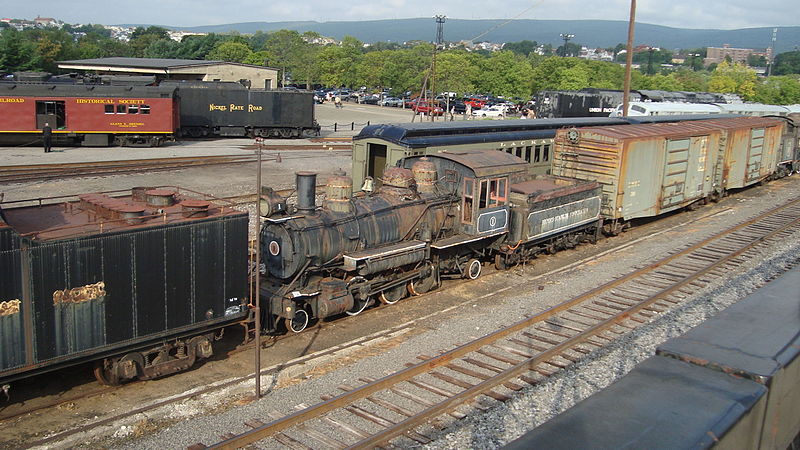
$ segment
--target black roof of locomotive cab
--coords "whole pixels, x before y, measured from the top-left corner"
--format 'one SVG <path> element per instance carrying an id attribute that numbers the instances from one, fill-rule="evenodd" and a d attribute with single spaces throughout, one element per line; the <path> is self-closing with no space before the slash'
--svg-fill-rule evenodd
<path id="1" fill-rule="evenodd" d="M 459 151 L 447 150 L 434 154 L 423 156 L 414 156 L 405 158 L 401 164 L 405 167 L 410 168 L 413 163 L 420 158 L 425 157 L 435 161 L 436 158 L 451 161 L 464 167 L 474 174 L 475 178 L 503 175 L 526 174 L 529 168 L 528 163 L 522 159 L 510 154 L 492 149 L 474 149 Z"/>

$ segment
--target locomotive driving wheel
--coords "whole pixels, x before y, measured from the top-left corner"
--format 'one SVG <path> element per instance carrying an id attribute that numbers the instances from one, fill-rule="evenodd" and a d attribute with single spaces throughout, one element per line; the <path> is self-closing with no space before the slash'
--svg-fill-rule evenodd
<path id="1" fill-rule="evenodd" d="M 473 258 L 468 261 L 465 266 L 464 277 L 469 279 L 474 280 L 480 277 L 482 270 L 482 265 L 480 260 Z"/>
<path id="2" fill-rule="evenodd" d="M 366 309 L 371 302 L 370 296 L 364 299 L 357 298 L 359 297 L 354 297 L 354 304 L 352 308 L 346 311 L 346 314 L 350 316 L 354 316 L 359 314 Z"/>
<path id="3" fill-rule="evenodd" d="M 301 309 L 296 309 L 295 314 L 293 318 L 286 318 L 285 321 L 286 328 L 290 331 L 296 333 L 302 332 L 307 326 L 309 322 L 309 315 L 305 310 Z"/>
<path id="4" fill-rule="evenodd" d="M 428 292 L 436 287 L 438 267 L 432 264 L 430 264 L 429 273 L 422 277 L 409 281 L 407 287 L 410 295 L 417 296 Z"/>
<path id="5" fill-rule="evenodd" d="M 406 293 L 406 286 L 403 284 L 386 289 L 379 294 L 379 300 L 384 304 L 390 305 L 396 303 L 404 297 Z"/>

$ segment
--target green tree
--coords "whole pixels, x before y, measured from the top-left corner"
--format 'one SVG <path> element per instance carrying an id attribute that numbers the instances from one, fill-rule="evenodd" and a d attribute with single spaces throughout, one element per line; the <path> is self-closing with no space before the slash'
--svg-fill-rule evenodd
<path id="1" fill-rule="evenodd" d="M 506 43 L 503 47 L 504 50 L 512 51 L 516 54 L 524 56 L 528 56 L 531 52 L 535 52 L 538 47 L 538 43 L 536 41 L 525 40 L 518 42 L 512 42 Z"/>
<path id="2" fill-rule="evenodd" d="M 300 62 L 302 53 L 307 50 L 308 45 L 297 31 L 283 30 L 279 30 L 269 34 L 262 50 L 266 50 L 270 58 L 266 60 L 267 65 L 280 69 L 282 71 L 284 78 L 299 79 L 306 78 L 300 73 L 296 73 L 301 66 Z"/>
<path id="3" fill-rule="evenodd" d="M 624 78 L 624 68 L 618 64 L 608 62 L 596 61 L 583 61 L 587 69 L 589 77 L 588 81 L 588 85 L 583 87 L 591 87 L 601 89 L 622 89 Z"/>
<path id="4" fill-rule="evenodd" d="M 0 34 L 0 71 L 7 72 L 38 70 L 38 64 L 35 42 L 25 39 L 22 33 L 13 28 L 6 28 Z"/>
<path id="5" fill-rule="evenodd" d="M 705 92 L 709 90 L 708 86 L 709 76 L 707 72 L 699 72 L 686 68 L 682 68 L 668 75 L 675 79 L 681 87 L 680 90 L 683 90 L 697 92 Z"/>
<path id="6" fill-rule="evenodd" d="M 537 92 L 543 90 L 548 90 L 561 89 L 563 74 L 564 71 L 573 67 L 584 64 L 583 60 L 576 58 L 565 58 L 552 56 L 543 59 L 534 67 L 531 78 L 532 86 L 532 92 Z M 577 72 L 572 72 L 572 76 L 577 75 Z"/>
<path id="7" fill-rule="evenodd" d="M 757 84 L 755 90 L 756 92 L 753 100 L 761 103 L 781 105 L 796 104 L 800 103 L 800 76 L 796 75 L 788 75 L 784 76 L 772 76 Z"/>
<path id="8" fill-rule="evenodd" d="M 317 59 L 320 72 L 320 81 L 329 86 L 347 86 L 352 87 L 355 83 L 355 69 L 362 54 L 363 44 L 357 39 L 351 36 L 345 36 L 341 44 L 336 46 L 325 46 L 319 53 Z"/>
<path id="9" fill-rule="evenodd" d="M 709 89 L 711 92 L 732 93 L 736 93 L 746 100 L 752 99 L 755 95 L 755 89 L 757 77 L 755 71 L 741 64 L 728 64 L 725 60 L 717 66 L 715 71 L 711 74 L 711 78 L 709 82 Z"/>
<path id="10" fill-rule="evenodd" d="M 224 36 L 212 33 L 207 35 L 197 35 L 187 36 L 182 39 L 180 48 L 176 57 L 183 59 L 201 60 L 206 59 L 207 55 L 225 40 Z"/>
<path id="11" fill-rule="evenodd" d="M 771 74 L 776 75 L 800 74 L 800 51 L 795 50 L 795 51 L 781 53 L 776 56 L 773 63 L 774 65 Z"/>
<path id="12" fill-rule="evenodd" d="M 767 62 L 766 58 L 762 55 L 758 55 L 750 54 L 747 59 L 747 65 L 751 67 L 767 67 Z"/>
<path id="13" fill-rule="evenodd" d="M 441 92 L 451 92 L 466 93 L 473 92 L 475 88 L 474 80 L 481 75 L 479 69 L 474 63 L 469 53 L 463 50 L 455 50 L 441 53 L 437 55 L 436 70 L 436 82 L 437 90 Z"/>
<path id="14" fill-rule="evenodd" d="M 155 41 L 162 39 L 169 39 L 169 35 L 167 30 L 163 28 L 155 26 L 151 26 L 146 28 L 141 27 L 137 27 L 131 35 L 130 37 L 129 44 L 131 56 L 136 57 L 143 57 L 145 49 L 151 45 Z"/>
<path id="15" fill-rule="evenodd" d="M 150 58 L 165 58 L 172 59 L 177 58 L 182 44 L 171 39 L 160 39 L 154 41 L 143 50 L 143 57 Z"/>
<path id="16" fill-rule="evenodd" d="M 527 59 L 510 51 L 494 52 L 490 57 L 480 62 L 480 74 L 474 81 L 475 86 L 480 92 L 491 93 L 496 95 L 520 97 L 529 97 L 531 93 L 531 86 L 530 81 L 533 77 L 533 71 Z"/>
<path id="17" fill-rule="evenodd" d="M 253 52 L 248 45 L 240 42 L 228 41 L 221 43 L 210 52 L 206 57 L 207 60 L 218 60 L 232 62 L 237 62 L 241 63 L 248 59 Z"/>

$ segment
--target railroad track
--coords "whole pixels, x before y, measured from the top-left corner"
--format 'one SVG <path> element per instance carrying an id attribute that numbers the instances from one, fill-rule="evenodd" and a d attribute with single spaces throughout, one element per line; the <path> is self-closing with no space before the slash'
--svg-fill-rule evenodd
<path id="1" fill-rule="evenodd" d="M 16 183 L 80 177 L 116 175 L 157 171 L 172 170 L 206 166 L 240 164 L 257 162 L 256 155 L 214 155 L 212 156 L 176 157 L 110 161 L 98 161 L 74 163 L 41 164 L 29 165 L 13 165 L 0 168 L 0 183 Z M 319 158 L 319 155 L 297 154 L 285 155 L 265 154 L 261 157 L 263 162 L 297 159 L 314 158 Z M 335 156 L 347 156 L 352 153 L 348 150 L 340 150 L 326 153 Z"/>
<path id="2" fill-rule="evenodd" d="M 248 430 L 239 434 L 230 433 L 223 436 L 221 441 L 209 446 L 199 443 L 189 448 L 236 448 L 267 439 L 271 441 L 265 445 L 295 448 L 370 448 L 392 444 L 400 446 L 424 444 L 431 441 L 422 428 L 436 426 L 438 417 L 448 415 L 457 419 L 464 417 L 462 404 L 483 410 L 483 397 L 505 402 L 527 384 L 537 384 L 662 313 L 680 304 L 697 289 L 701 289 L 756 256 L 761 248 L 800 231 L 800 199 L 796 199 L 734 227 L 675 252 L 669 256 L 515 324 L 436 356 L 419 355 L 417 363 L 408 363 L 405 369 L 377 380 L 361 377 L 362 386 L 340 385 L 341 392 L 321 397 L 322 402 L 283 417 L 273 413 L 244 423 Z"/>

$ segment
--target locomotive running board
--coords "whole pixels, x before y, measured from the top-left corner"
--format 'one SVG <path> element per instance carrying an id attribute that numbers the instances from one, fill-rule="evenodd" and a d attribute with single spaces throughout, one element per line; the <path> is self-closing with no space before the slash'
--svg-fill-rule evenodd
<path id="1" fill-rule="evenodd" d="M 386 260 L 389 258 L 400 256 L 407 254 L 415 253 L 415 251 L 424 250 L 427 242 L 416 240 L 403 242 L 374 249 L 365 250 L 347 255 L 343 255 L 343 268 L 348 271 L 353 271 L 366 263 Z M 423 257 L 425 255 L 417 255 Z"/>
<path id="2" fill-rule="evenodd" d="M 477 236 L 469 235 L 457 235 L 431 243 L 431 248 L 439 250 L 478 241 L 484 239 L 507 233 L 504 229 L 503 231 L 495 233 Z"/>

